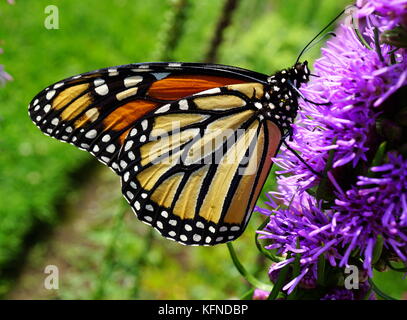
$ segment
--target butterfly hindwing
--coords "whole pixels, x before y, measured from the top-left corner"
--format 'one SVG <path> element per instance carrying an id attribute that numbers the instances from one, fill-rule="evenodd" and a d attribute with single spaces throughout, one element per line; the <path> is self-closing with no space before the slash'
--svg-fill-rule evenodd
<path id="1" fill-rule="evenodd" d="M 166 237 L 187 245 L 212 245 L 236 239 L 244 230 L 271 165 L 271 157 L 275 155 L 281 139 L 280 129 L 272 122 L 261 116 L 255 102 L 263 97 L 263 85 L 259 83 L 244 83 L 215 88 L 164 105 L 137 121 L 127 137 L 119 156 L 121 171 L 123 194 L 141 221 L 151 225 Z"/>

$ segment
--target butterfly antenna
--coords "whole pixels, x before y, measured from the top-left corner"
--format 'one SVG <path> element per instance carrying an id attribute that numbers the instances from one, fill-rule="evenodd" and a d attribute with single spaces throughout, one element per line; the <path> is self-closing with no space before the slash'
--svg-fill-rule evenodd
<path id="1" fill-rule="evenodd" d="M 314 43 L 311 44 L 303 50 L 302 55 L 304 54 L 313 48 L 322 41 L 328 36 L 332 36 L 336 37 L 336 35 L 335 33 L 331 31 L 326 33 L 321 36 L 320 37 L 320 38 L 315 40 Z M 297 59 L 297 63 L 299 61 L 300 57 Z"/>
<path id="2" fill-rule="evenodd" d="M 310 41 L 307 44 L 304 48 L 300 53 L 296 61 L 295 65 L 297 64 L 302 56 L 308 49 L 313 43 L 313 42 L 321 36 L 329 27 L 345 13 L 346 9 L 345 9 L 339 14 L 325 27 Z"/>

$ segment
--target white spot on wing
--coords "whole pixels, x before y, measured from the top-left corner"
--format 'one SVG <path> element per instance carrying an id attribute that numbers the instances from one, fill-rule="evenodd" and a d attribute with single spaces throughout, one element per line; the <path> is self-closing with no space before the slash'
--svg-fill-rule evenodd
<path id="1" fill-rule="evenodd" d="M 136 94 L 139 88 L 135 87 L 123 91 L 117 94 L 116 95 L 117 100 L 119 100 L 120 101 L 125 99 Z"/>
<path id="2" fill-rule="evenodd" d="M 102 85 L 95 88 L 96 93 L 100 95 L 104 95 L 108 94 L 109 90 L 108 86 L 105 84 Z"/>
<path id="3" fill-rule="evenodd" d="M 95 87 L 99 86 L 105 83 L 105 80 L 100 78 L 96 79 L 95 78 L 94 83 Z"/>
<path id="4" fill-rule="evenodd" d="M 97 134 L 97 130 L 93 129 L 89 131 L 85 134 L 85 137 L 91 139 L 95 138 Z"/>
<path id="5" fill-rule="evenodd" d="M 111 138 L 110 135 L 107 134 L 103 136 L 102 139 L 103 142 L 107 142 L 110 141 Z"/>
<path id="6" fill-rule="evenodd" d="M 110 69 L 109 70 L 108 68 L 109 76 L 115 76 L 119 74 L 120 73 L 116 70 L 118 69 L 112 68 Z"/>
<path id="7" fill-rule="evenodd" d="M 65 84 L 63 83 L 58 83 L 56 84 L 55 84 L 53 88 L 56 89 L 61 87 Z"/>
<path id="8" fill-rule="evenodd" d="M 50 111 L 51 107 L 51 106 L 52 105 L 49 104 L 45 105 L 43 110 L 44 110 L 45 113 L 48 113 Z"/>
<path id="9" fill-rule="evenodd" d="M 112 153 L 116 150 L 116 148 L 114 144 L 110 144 L 106 149 L 107 152 Z"/>
<path id="10" fill-rule="evenodd" d="M 170 104 L 167 104 L 163 106 L 154 112 L 157 114 L 158 113 L 163 113 L 167 112 L 170 108 Z"/>
<path id="11" fill-rule="evenodd" d="M 214 88 L 199 92 L 193 95 L 195 96 L 199 95 L 212 94 L 220 93 L 221 92 L 220 88 L 216 87 L 218 88 Z"/>
<path id="12" fill-rule="evenodd" d="M 189 107 L 188 104 L 187 100 L 183 99 L 179 102 L 179 108 L 182 110 L 188 110 Z"/>
<path id="13" fill-rule="evenodd" d="M 127 151 L 132 147 L 133 143 L 133 141 L 128 141 L 125 146 L 124 150 Z"/>
<path id="14" fill-rule="evenodd" d="M 128 154 L 128 158 L 133 161 L 134 159 L 135 161 L 135 156 L 133 152 L 131 150 Z"/>
<path id="15" fill-rule="evenodd" d="M 127 87 L 131 87 L 135 86 L 143 80 L 143 77 L 139 76 L 132 76 L 124 79 L 124 86 Z"/>
<path id="16" fill-rule="evenodd" d="M 132 192 L 128 191 L 126 193 L 127 197 L 131 200 L 134 198 L 134 194 Z"/>
<path id="17" fill-rule="evenodd" d="M 141 206 L 139 202 L 137 200 L 134 204 L 134 206 L 136 210 L 140 210 Z M 147 217 L 144 218 L 147 220 Z"/>
<path id="18" fill-rule="evenodd" d="M 52 91 L 47 92 L 46 97 L 48 100 L 52 99 L 56 92 L 55 90 L 50 90 Z"/>

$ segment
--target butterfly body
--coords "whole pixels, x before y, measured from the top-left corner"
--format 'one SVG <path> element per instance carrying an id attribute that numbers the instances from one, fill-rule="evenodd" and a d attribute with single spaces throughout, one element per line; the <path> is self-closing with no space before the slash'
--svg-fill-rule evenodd
<path id="1" fill-rule="evenodd" d="M 121 177 L 123 194 L 140 220 L 156 228 L 163 236 L 187 245 L 214 245 L 236 239 L 244 230 L 272 164 L 271 159 L 277 152 L 283 137 L 289 132 L 298 108 L 298 88 L 310 79 L 306 61 L 270 76 L 230 66 L 187 63 L 155 63 L 135 64 L 103 69 L 83 74 L 63 80 L 41 91 L 30 103 L 29 114 L 34 123 L 46 134 L 90 152 L 97 158 L 116 172 Z"/>

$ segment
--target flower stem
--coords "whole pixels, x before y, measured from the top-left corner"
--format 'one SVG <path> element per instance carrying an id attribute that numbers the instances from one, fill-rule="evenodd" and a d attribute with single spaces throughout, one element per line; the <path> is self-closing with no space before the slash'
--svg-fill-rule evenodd
<path id="1" fill-rule="evenodd" d="M 231 242 L 228 242 L 227 245 L 230 255 L 235 266 L 239 273 L 252 285 L 257 288 L 267 291 L 271 291 L 273 288 L 273 286 L 264 283 L 257 279 L 247 271 L 244 267 L 240 262 L 237 256 L 233 246 Z"/>

